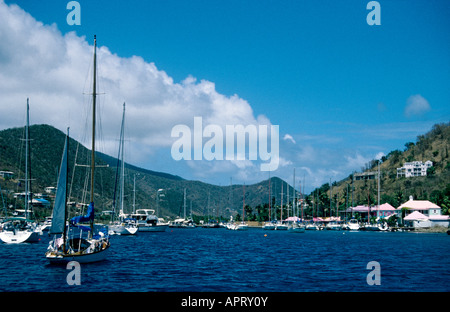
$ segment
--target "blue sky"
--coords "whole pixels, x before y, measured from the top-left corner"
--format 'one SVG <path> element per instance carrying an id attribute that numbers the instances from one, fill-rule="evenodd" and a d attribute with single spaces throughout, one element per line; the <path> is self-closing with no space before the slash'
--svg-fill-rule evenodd
<path id="1" fill-rule="evenodd" d="M 394 149 L 403 149 L 404 143 L 415 140 L 418 135 L 430 130 L 433 124 L 450 121 L 450 83 L 450 6 L 448 1 L 379 1 L 381 8 L 381 25 L 369 26 L 366 21 L 368 1 L 249 1 L 245 0 L 175 1 L 78 1 L 81 6 L 81 26 L 69 26 L 66 21 L 68 1 L 42 0 L 38 1 L 4 1 L 9 5 L 14 3 L 43 25 L 53 25 L 64 36 L 71 31 L 92 45 L 92 36 L 96 33 L 100 47 L 104 46 L 119 59 L 126 60 L 138 55 L 146 64 L 153 64 L 176 83 L 182 85 L 187 77 L 194 77 L 199 86 L 203 80 L 213 83 L 216 93 L 228 98 L 235 95 L 249 106 L 255 121 L 264 117 L 280 127 L 280 154 L 285 164 L 273 173 L 291 183 L 293 167 L 305 176 L 306 191 L 327 182 L 344 178 L 381 153 L 387 154 Z M 253 183 L 268 178 L 268 173 L 250 171 L 243 175 L 242 166 L 224 166 L 219 169 L 208 163 L 202 164 L 172 161 L 167 146 L 148 143 L 148 156 L 132 159 L 137 165 L 215 184 L 227 184 L 231 176 L 236 183 Z M 201 106 L 190 111 L 201 115 Z"/>

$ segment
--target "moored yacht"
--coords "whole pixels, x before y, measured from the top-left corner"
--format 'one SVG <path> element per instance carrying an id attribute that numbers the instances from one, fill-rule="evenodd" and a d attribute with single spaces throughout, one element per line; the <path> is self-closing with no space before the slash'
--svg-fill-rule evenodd
<path id="1" fill-rule="evenodd" d="M 288 230 L 288 224 L 284 223 L 286 222 L 280 221 L 278 222 L 277 222 L 275 226 L 275 230 Z"/>
<path id="2" fill-rule="evenodd" d="M 319 228 L 316 223 L 312 222 L 308 223 L 305 227 L 306 230 L 319 230 Z"/>
<path id="3" fill-rule="evenodd" d="M 130 217 L 137 221 L 138 229 L 139 232 L 165 232 L 169 224 L 164 222 L 158 218 L 155 214 L 155 210 L 151 209 L 137 209 L 135 213 L 130 214 Z"/>
<path id="4" fill-rule="evenodd" d="M 334 221 L 330 221 L 326 226 L 326 230 L 341 230 L 341 226 L 338 222 Z"/>
<path id="5" fill-rule="evenodd" d="M 276 226 L 276 224 L 275 223 L 270 221 L 271 222 L 266 222 L 263 226 L 262 228 L 266 230 L 275 230 Z"/>
<path id="6" fill-rule="evenodd" d="M 196 228 L 196 227 L 192 219 L 190 219 L 178 218 L 174 220 L 169 222 L 168 225 L 169 227 L 174 228 L 192 229 Z"/>
<path id="7" fill-rule="evenodd" d="M 240 230 L 240 231 L 244 230 L 248 230 L 248 224 L 244 222 L 240 222 L 242 223 L 238 223 L 230 224 L 227 228 L 231 230 Z"/>
<path id="8" fill-rule="evenodd" d="M 306 226 L 303 224 L 298 222 L 294 222 L 289 226 L 288 231 L 292 233 L 304 233 L 306 229 Z"/>
<path id="9" fill-rule="evenodd" d="M 360 229 L 360 226 L 357 219 L 351 219 L 347 222 L 346 227 L 347 229 L 351 231 L 356 231 Z"/>

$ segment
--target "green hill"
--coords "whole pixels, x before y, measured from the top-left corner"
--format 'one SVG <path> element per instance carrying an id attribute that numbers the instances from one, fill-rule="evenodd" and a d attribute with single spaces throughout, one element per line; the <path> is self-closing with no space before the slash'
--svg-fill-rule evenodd
<path id="1" fill-rule="evenodd" d="M 243 185 L 221 186 L 212 185 L 198 181 L 190 181 L 174 175 L 149 170 L 126 164 L 125 201 L 125 206 L 128 212 L 132 212 L 133 198 L 133 187 L 135 179 L 135 208 L 149 208 L 157 210 L 159 216 L 174 218 L 178 216 L 183 216 L 184 188 L 187 193 L 186 209 L 190 215 L 191 207 L 194 217 L 206 215 L 209 200 L 210 214 L 216 217 L 221 216 L 228 219 L 230 215 L 242 212 L 243 194 Z M 48 125 L 32 125 L 30 129 L 31 146 L 30 150 L 32 186 L 33 193 L 45 193 L 45 188 L 56 185 L 65 137 L 64 133 Z M 23 203 L 13 197 L 15 193 L 24 191 L 24 186 L 20 179 L 24 178 L 25 149 L 24 140 L 24 127 L 0 130 L 0 170 L 14 172 L 14 177 L 10 179 L 0 178 L 0 186 L 9 214 L 14 209 L 22 207 Z M 70 201 L 86 203 L 89 199 L 89 194 L 84 191 L 87 179 L 87 167 L 82 165 L 90 164 L 90 151 L 72 138 L 70 142 L 69 161 Z M 97 153 L 96 162 L 98 166 L 95 173 L 95 196 L 96 208 L 100 211 L 112 210 L 112 206 L 116 173 L 117 159 L 101 153 Z M 251 207 L 255 207 L 260 204 L 268 203 L 268 180 L 256 184 L 245 186 L 245 203 Z M 51 214 L 51 209 L 35 208 L 35 213 L 39 220 Z M 281 179 L 273 177 L 271 181 L 273 192 L 281 193 Z M 53 196 L 46 197 L 53 203 Z M 71 213 L 77 213 L 73 207 Z M 75 167 L 75 155 L 77 156 Z"/>
<path id="2" fill-rule="evenodd" d="M 449 157 L 450 141 L 450 123 L 435 124 L 428 133 L 418 136 L 416 142 L 406 142 L 403 150 L 394 150 L 380 160 L 380 204 L 388 203 L 396 208 L 411 197 L 418 200 L 428 200 L 442 207 L 442 213 L 449 214 L 450 206 L 450 161 Z M 334 217 L 337 206 L 342 216 L 346 206 L 359 205 L 369 205 L 373 206 L 377 204 L 378 188 L 376 179 L 365 179 L 357 180 L 352 178 L 358 174 L 378 171 L 378 161 L 372 160 L 358 173 L 352 173 L 344 180 L 332 182 L 332 189 L 328 183 L 314 190 L 308 197 L 309 208 L 308 213 L 312 213 L 311 208 L 314 206 L 320 215 L 330 216 L 330 195 L 332 191 L 331 212 Z M 427 176 L 406 177 L 397 177 L 397 169 L 403 166 L 405 162 L 420 161 L 424 162 L 428 160 L 433 161 L 433 167 L 427 170 Z"/>

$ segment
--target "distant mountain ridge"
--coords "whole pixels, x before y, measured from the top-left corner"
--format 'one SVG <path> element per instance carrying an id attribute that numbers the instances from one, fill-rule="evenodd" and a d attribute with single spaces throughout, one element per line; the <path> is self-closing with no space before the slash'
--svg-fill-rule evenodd
<path id="1" fill-rule="evenodd" d="M 125 162 L 125 168 L 134 170 L 135 171 L 156 176 L 165 178 L 179 181 L 182 180 L 186 180 L 182 178 L 183 177 L 162 172 L 155 171 L 135 166 Z M 114 167 L 117 165 L 117 158 L 111 156 L 97 151 L 96 154 L 104 160 L 109 166 Z"/>
<path id="2" fill-rule="evenodd" d="M 205 215 L 209 209 L 211 215 L 228 217 L 242 212 L 243 198 L 243 185 L 216 186 L 198 181 L 186 180 L 179 176 L 145 169 L 126 163 L 126 191 L 125 205 L 127 210 L 131 212 L 134 192 L 136 208 L 150 208 L 158 211 L 159 215 L 171 218 L 184 215 L 184 200 L 183 196 L 185 187 L 187 192 L 186 209 L 189 216 L 192 207 L 193 215 Z M 31 125 L 30 130 L 31 144 L 30 155 L 31 159 L 32 189 L 34 193 L 44 193 L 45 187 L 56 186 L 57 178 L 65 136 L 63 132 L 49 125 Z M 0 184 L 2 191 L 9 194 L 7 199 L 9 204 L 13 203 L 12 192 L 19 191 L 17 179 L 23 176 L 24 150 L 23 139 L 24 127 L 0 130 L 0 170 L 14 172 L 14 180 L 8 181 L 0 178 Z M 95 192 L 96 207 L 100 210 L 111 210 L 112 206 L 116 173 L 117 158 L 97 152 L 96 162 L 99 167 L 96 171 L 95 184 Z M 71 138 L 69 154 L 69 178 L 73 183 L 71 200 L 81 201 L 85 178 L 83 164 L 89 164 L 90 151 L 75 140 Z M 268 180 L 251 185 L 245 185 L 245 203 L 253 207 L 259 204 L 268 203 Z M 273 177 L 271 183 L 274 194 L 281 192 L 281 179 Z M 77 166 L 74 166 L 75 159 L 77 153 Z M 136 191 L 133 192 L 134 178 Z M 158 197 L 157 190 L 162 190 Z M 293 189 L 289 185 L 291 194 Z"/>

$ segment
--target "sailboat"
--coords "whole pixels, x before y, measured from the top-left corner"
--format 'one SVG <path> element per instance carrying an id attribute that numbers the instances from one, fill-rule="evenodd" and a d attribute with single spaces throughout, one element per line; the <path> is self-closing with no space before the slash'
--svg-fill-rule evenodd
<path id="1" fill-rule="evenodd" d="M 184 218 L 178 218 L 174 220 L 169 222 L 169 227 L 174 228 L 193 229 L 197 228 L 196 227 L 192 218 L 186 218 L 186 189 L 185 187 L 184 192 L 183 206 L 184 208 Z M 191 207 L 191 216 L 192 214 L 192 205 Z"/>
<path id="2" fill-rule="evenodd" d="M 295 195 L 295 169 L 294 167 L 293 180 L 293 208 L 294 222 L 289 226 L 288 231 L 291 233 L 304 233 L 305 231 L 305 226 L 299 222 L 298 221 L 298 217 L 295 215 L 298 214 L 298 210 L 296 213 L 297 203 Z M 300 220 L 303 222 L 303 219 Z"/>
<path id="3" fill-rule="evenodd" d="M 125 175 L 124 170 L 124 134 L 125 112 L 125 102 L 123 105 L 123 111 L 122 122 L 121 126 L 120 139 L 119 156 L 121 164 L 120 168 L 121 172 L 120 181 L 120 211 L 118 216 L 118 220 L 113 221 L 109 226 L 109 234 L 128 235 L 133 235 L 137 233 L 138 227 L 135 219 L 131 218 L 128 218 L 124 211 L 124 179 Z M 115 218 L 116 207 L 115 194 L 114 196 L 113 204 L 114 214 Z M 117 182 L 117 175 L 116 180 Z"/>
<path id="4" fill-rule="evenodd" d="M 108 231 L 107 229 L 96 230 L 94 226 L 95 207 L 94 206 L 94 183 L 95 161 L 95 150 L 96 96 L 96 38 L 94 35 L 94 67 L 93 90 L 93 100 L 92 141 L 92 150 L 90 172 L 91 183 L 90 188 L 90 203 L 88 207 L 86 215 L 73 217 L 67 226 L 67 220 L 68 216 L 67 207 L 68 159 L 69 143 L 69 134 L 67 133 L 58 180 L 57 191 L 52 216 L 52 224 L 49 233 L 54 235 L 53 240 L 49 242 L 49 246 L 45 255 L 49 262 L 53 264 L 66 263 L 72 261 L 76 261 L 80 263 L 90 263 L 105 260 L 109 252 L 110 245 Z M 77 224 L 82 222 L 89 222 L 89 227 Z M 57 238 L 60 233 L 63 236 Z"/>
<path id="5" fill-rule="evenodd" d="M 370 218 L 370 199 L 368 194 L 369 207 L 368 205 L 368 222 L 361 229 L 361 230 L 368 231 L 384 231 L 388 230 L 388 228 L 387 224 L 383 222 L 381 223 L 371 223 Z M 377 190 L 377 215 L 378 215 L 380 204 L 380 166 L 378 161 L 378 176 L 377 183 L 378 181 Z"/>
<path id="6" fill-rule="evenodd" d="M 280 218 L 281 220 L 277 222 L 275 226 L 275 230 L 288 230 L 289 226 L 288 224 L 283 221 L 283 183 L 281 183 L 282 190 L 281 193 L 281 203 L 280 214 Z"/>
<path id="7" fill-rule="evenodd" d="M 268 191 L 269 195 L 269 221 L 265 222 L 264 226 L 263 224 L 263 229 L 268 230 L 275 230 L 276 226 L 276 222 L 271 220 L 271 199 L 271 184 L 270 171 L 269 174 L 269 187 Z"/>
<path id="8" fill-rule="evenodd" d="M 330 180 L 330 186 L 331 184 L 330 193 L 330 220 L 326 226 L 325 229 L 328 230 L 337 230 L 337 231 L 341 230 L 341 224 L 339 224 L 338 219 L 337 205 L 336 208 L 336 216 L 335 220 L 333 220 L 332 213 L 332 194 L 333 188 L 331 182 L 331 178 Z"/>
<path id="9" fill-rule="evenodd" d="M 241 223 L 234 224 L 231 228 L 233 230 L 248 230 L 248 225 L 249 224 L 245 223 L 245 183 L 243 186 L 243 215 Z"/>
<path id="10" fill-rule="evenodd" d="M 25 190 L 24 199 L 25 203 L 24 216 L 7 218 L 1 225 L 0 240 L 5 243 L 21 243 L 38 242 L 39 240 L 40 230 L 36 222 L 29 219 L 30 206 L 32 194 L 30 185 L 29 170 L 29 119 L 29 99 L 27 99 L 27 112 L 25 134 Z"/>

